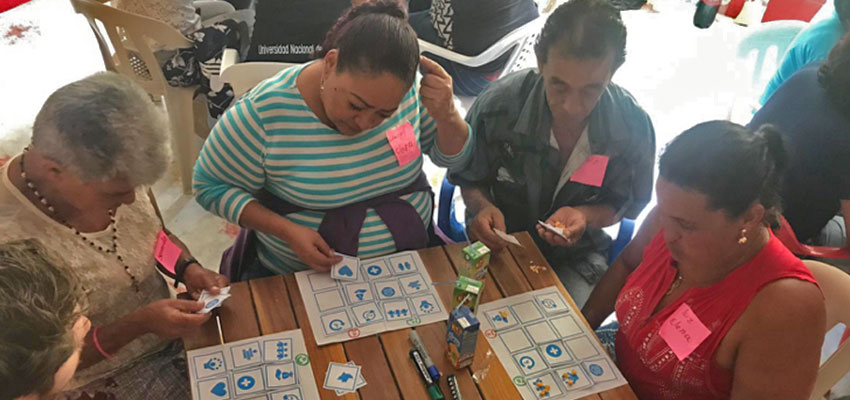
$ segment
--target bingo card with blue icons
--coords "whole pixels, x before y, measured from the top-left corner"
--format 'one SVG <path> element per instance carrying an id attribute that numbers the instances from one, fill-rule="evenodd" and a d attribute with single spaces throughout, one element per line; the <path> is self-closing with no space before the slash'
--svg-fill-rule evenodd
<path id="1" fill-rule="evenodd" d="M 303 337 L 299 329 L 188 351 L 187 358 L 193 400 L 227 400 L 234 399 L 257 400 L 318 400 L 319 396 Z"/>
<path id="2" fill-rule="evenodd" d="M 612 360 L 596 339 L 593 332 L 582 322 L 579 311 L 572 308 L 555 286 L 509 297 L 480 305 L 477 314 L 482 332 L 524 399 L 550 399 L 567 400 L 576 399 L 628 384 Z"/>
<path id="3" fill-rule="evenodd" d="M 447 320 L 448 315 L 417 252 L 401 252 L 381 257 L 360 261 L 359 273 L 355 281 L 335 280 L 327 273 L 322 273 L 312 270 L 299 272 L 295 275 L 317 344 L 322 345 L 350 340 L 379 333 Z"/>

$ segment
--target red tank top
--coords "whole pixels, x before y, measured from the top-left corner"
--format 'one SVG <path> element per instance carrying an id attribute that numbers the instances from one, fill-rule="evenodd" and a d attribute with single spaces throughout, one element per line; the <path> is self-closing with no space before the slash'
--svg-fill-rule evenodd
<path id="1" fill-rule="evenodd" d="M 617 334 L 615 346 L 618 366 L 640 399 L 729 399 L 732 386 L 732 372 L 718 365 L 714 355 L 721 341 L 763 286 L 778 279 L 793 278 L 816 283 L 811 273 L 800 260 L 787 250 L 781 242 L 771 234 L 769 242 L 757 255 L 711 287 L 690 288 L 669 305 L 654 315 L 652 313 L 676 277 L 676 270 L 672 264 L 672 257 L 663 238 L 663 233 L 659 232 L 644 251 L 642 263 L 630 276 L 619 294 L 615 308 L 620 327 Z M 711 333 L 683 362 L 679 360 L 658 333 L 662 324 L 684 301 Z"/>

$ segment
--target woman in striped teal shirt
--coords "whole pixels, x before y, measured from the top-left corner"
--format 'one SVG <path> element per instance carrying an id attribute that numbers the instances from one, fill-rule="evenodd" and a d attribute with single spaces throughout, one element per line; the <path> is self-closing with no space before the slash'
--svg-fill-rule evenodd
<path id="1" fill-rule="evenodd" d="M 433 201 L 430 188 L 422 184 L 422 153 L 427 153 L 438 166 L 459 168 L 466 163 L 471 152 L 470 129 L 453 105 L 451 78 L 434 62 L 419 56 L 416 35 L 406 22 L 406 12 L 393 1 L 377 1 L 352 8 L 331 28 L 318 61 L 287 69 L 258 85 L 225 113 L 207 140 L 195 168 L 194 183 L 198 202 L 208 210 L 257 233 L 257 262 L 243 266 L 242 279 L 296 271 L 310 267 L 323 271 L 341 260 L 334 251 L 365 258 L 426 246 L 426 229 L 431 223 Z M 417 68 L 425 75 L 418 79 Z"/>

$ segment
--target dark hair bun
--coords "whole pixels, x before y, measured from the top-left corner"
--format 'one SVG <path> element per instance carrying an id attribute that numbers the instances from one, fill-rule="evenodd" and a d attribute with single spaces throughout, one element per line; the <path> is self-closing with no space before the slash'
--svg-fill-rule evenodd
<path id="1" fill-rule="evenodd" d="M 789 157 L 783 137 L 780 131 L 772 125 L 767 124 L 761 126 L 756 130 L 755 134 L 764 140 L 767 154 L 772 161 L 774 166 L 774 173 L 781 175 L 783 175 L 788 165 Z"/>
<path id="2" fill-rule="evenodd" d="M 391 73 L 409 85 L 413 84 L 420 57 L 419 47 L 416 34 L 407 22 L 406 8 L 396 0 L 373 0 L 347 10 L 337 21 L 328 33 L 320 51 L 313 55 L 317 58 L 323 58 L 332 50 L 336 49 L 339 53 L 336 66 L 337 73 L 351 70 L 370 74 Z"/>
<path id="3" fill-rule="evenodd" d="M 398 1 L 386 0 L 372 0 L 355 7 L 353 7 L 347 12 L 351 14 L 349 20 L 361 15 L 374 14 L 386 14 L 397 18 L 406 20 L 408 16 L 407 11 Z"/>

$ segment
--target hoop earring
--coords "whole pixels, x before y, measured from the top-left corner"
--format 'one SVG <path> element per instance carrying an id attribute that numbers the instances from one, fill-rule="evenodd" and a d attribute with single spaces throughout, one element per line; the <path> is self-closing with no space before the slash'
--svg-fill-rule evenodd
<path id="1" fill-rule="evenodd" d="M 738 244 L 741 245 L 746 244 L 748 240 L 748 239 L 746 236 L 746 234 L 747 230 L 743 228 L 741 230 L 740 236 L 738 240 Z"/>

